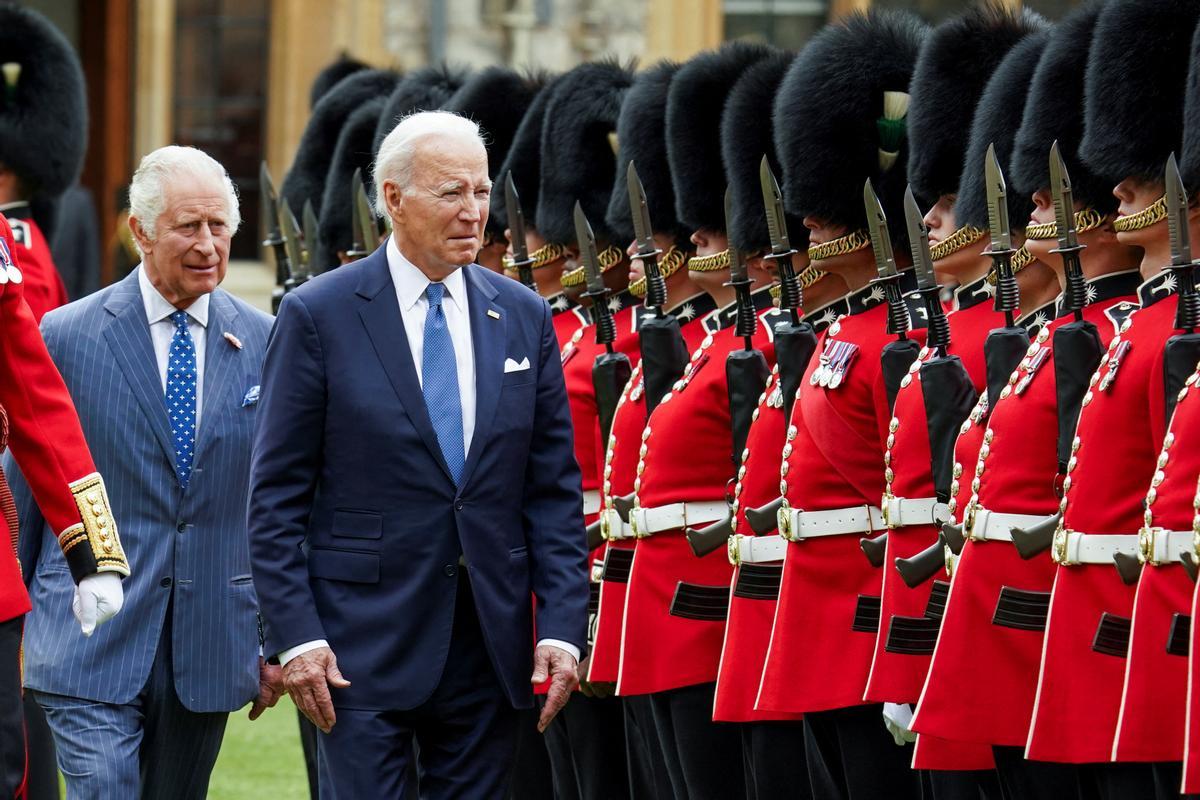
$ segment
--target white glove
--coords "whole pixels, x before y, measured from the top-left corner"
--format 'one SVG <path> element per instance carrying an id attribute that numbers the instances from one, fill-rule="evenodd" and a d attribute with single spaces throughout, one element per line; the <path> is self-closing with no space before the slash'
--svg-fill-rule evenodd
<path id="1" fill-rule="evenodd" d="M 72 606 L 74 614 L 80 624 L 83 636 L 90 637 L 98 625 L 110 619 L 119 612 L 123 604 L 123 589 L 120 575 L 114 572 L 101 572 L 85 576 L 76 587 Z"/>
<path id="2" fill-rule="evenodd" d="M 893 737 L 896 745 L 901 746 L 916 740 L 916 734 L 910 728 L 913 715 L 911 706 L 907 704 L 884 703 L 882 712 L 886 728 Z"/>

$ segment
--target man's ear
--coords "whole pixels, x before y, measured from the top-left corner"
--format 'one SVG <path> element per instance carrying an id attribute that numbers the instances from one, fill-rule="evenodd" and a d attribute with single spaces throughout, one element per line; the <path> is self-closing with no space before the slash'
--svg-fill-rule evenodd
<path id="1" fill-rule="evenodd" d="M 127 219 L 127 223 L 134 239 L 138 245 L 142 253 L 151 252 L 154 241 L 147 236 L 138 218 L 131 215 Z"/>
<path id="2" fill-rule="evenodd" d="M 384 182 L 383 186 L 385 202 L 388 211 L 388 215 L 395 221 L 403 219 L 403 202 L 404 194 L 400 186 L 394 181 L 389 180 Z"/>

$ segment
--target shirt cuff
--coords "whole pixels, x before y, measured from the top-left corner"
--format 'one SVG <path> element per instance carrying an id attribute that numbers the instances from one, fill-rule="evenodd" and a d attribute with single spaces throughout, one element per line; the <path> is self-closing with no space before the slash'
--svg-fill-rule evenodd
<path id="1" fill-rule="evenodd" d="M 278 655 L 278 659 L 281 666 L 285 666 L 289 661 L 302 654 L 319 648 L 328 646 L 327 641 L 323 639 L 319 639 L 298 645 L 281 651 Z"/>
<path id="2" fill-rule="evenodd" d="M 578 662 L 580 659 L 581 653 L 578 647 L 568 642 L 555 639 L 546 638 L 538 641 L 536 646 L 551 646 L 562 650 L 569 654 Z"/>

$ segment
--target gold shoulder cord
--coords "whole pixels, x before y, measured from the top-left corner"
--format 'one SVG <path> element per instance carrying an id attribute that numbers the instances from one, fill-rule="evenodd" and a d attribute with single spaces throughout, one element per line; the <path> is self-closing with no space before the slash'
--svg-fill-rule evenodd
<path id="1" fill-rule="evenodd" d="M 858 251 L 867 248 L 871 244 L 869 234 L 862 230 L 856 230 L 846 235 L 819 245 L 809 246 L 808 255 L 810 262 L 824 260 Z"/>
<path id="2" fill-rule="evenodd" d="M 1128 232 L 1140 230 L 1147 228 L 1166 218 L 1167 214 L 1166 196 L 1164 195 L 1142 211 L 1124 216 L 1118 216 L 1113 222 L 1114 230 L 1118 232 Z"/>
<path id="3" fill-rule="evenodd" d="M 102 477 L 99 473 L 92 473 L 74 482 L 69 485 L 83 523 L 70 526 L 59 535 L 60 546 L 65 556 L 72 549 L 86 540 L 90 546 L 95 558 L 98 571 L 110 571 L 129 576 L 129 566 L 121 544 Z"/>

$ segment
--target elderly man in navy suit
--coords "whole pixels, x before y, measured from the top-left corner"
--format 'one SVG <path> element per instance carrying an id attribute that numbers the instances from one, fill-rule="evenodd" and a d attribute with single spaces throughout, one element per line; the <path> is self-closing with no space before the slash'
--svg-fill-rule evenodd
<path id="1" fill-rule="evenodd" d="M 223 166 L 199 150 L 171 145 L 144 157 L 130 188 L 130 227 L 142 256 L 141 266 L 115 285 L 47 314 L 41 325 L 46 344 L 71 393 L 96 464 L 110 482 L 112 507 L 129 560 L 137 565 L 125 583 L 124 612 L 86 638 L 69 626 L 74 585 L 69 570 L 24 481 L 12 484 L 21 520 L 21 558 L 33 605 L 25 633 L 25 684 L 47 715 L 70 798 L 204 798 L 229 712 L 255 700 L 252 717 L 275 700 L 279 669 L 262 665 L 256 600 L 250 572 L 245 512 L 256 398 L 270 318 L 217 287 L 226 273 L 230 241 L 240 222 L 236 194 Z"/>
<path id="2" fill-rule="evenodd" d="M 375 168 L 378 211 L 391 217 L 395 234 L 368 258 L 316 278 L 285 297 L 267 350 L 251 472 L 250 527 L 254 576 L 266 625 L 266 651 L 283 662 L 285 687 L 319 729 L 322 798 L 405 798 L 412 759 L 418 758 L 421 797 L 504 797 L 520 709 L 532 706 L 532 683 L 552 682 L 538 727 L 544 728 L 575 686 L 574 667 L 585 641 L 588 594 L 580 480 L 555 333 L 548 304 L 522 285 L 471 263 L 481 243 L 491 192 L 486 152 L 476 123 L 446 112 L 425 112 L 403 119 L 382 143 Z M 529 608 L 531 591 L 537 600 L 536 621 Z"/>

